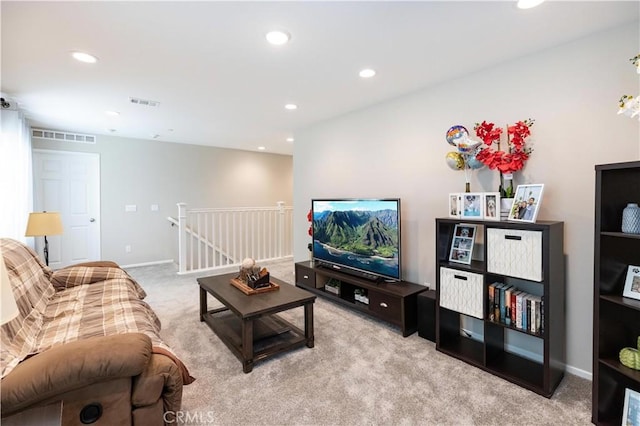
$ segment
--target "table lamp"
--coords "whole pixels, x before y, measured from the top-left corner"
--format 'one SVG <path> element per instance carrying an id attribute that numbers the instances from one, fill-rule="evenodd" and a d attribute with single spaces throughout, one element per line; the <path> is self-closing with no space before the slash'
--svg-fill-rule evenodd
<path id="1" fill-rule="evenodd" d="M 14 318 L 18 315 L 18 309 L 12 289 L 1 250 L 0 251 L 0 285 L 1 295 L 0 304 L 0 324 L 4 324 Z"/>
<path id="2" fill-rule="evenodd" d="M 44 252 L 45 262 L 47 266 L 49 265 L 48 254 L 48 246 L 47 235 L 57 235 L 62 234 L 63 230 L 60 214 L 57 212 L 38 212 L 34 213 L 30 213 L 25 236 L 44 236 Z"/>

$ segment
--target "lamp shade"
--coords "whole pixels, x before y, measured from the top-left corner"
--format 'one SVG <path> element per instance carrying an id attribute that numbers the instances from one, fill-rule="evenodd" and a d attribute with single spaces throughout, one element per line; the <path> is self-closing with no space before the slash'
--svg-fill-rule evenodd
<path id="1" fill-rule="evenodd" d="M 1 291 L 0 296 L 0 324 L 4 324 L 14 318 L 18 315 L 18 310 L 9 279 L 1 249 L 0 250 L 0 287 Z"/>
<path id="2" fill-rule="evenodd" d="M 37 212 L 35 213 L 30 213 L 25 236 L 41 236 L 58 235 L 63 233 L 63 228 L 59 212 Z"/>

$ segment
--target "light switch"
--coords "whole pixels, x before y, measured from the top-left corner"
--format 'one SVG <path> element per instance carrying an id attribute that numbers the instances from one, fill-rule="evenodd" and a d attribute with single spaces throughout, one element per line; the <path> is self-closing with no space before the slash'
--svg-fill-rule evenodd
<path id="1" fill-rule="evenodd" d="M 154 212 L 159 210 L 159 208 L 158 204 L 151 204 L 151 211 L 155 211 Z"/>
<path id="2" fill-rule="evenodd" d="M 135 205 L 125 205 L 125 212 L 136 212 L 137 210 L 137 206 Z"/>

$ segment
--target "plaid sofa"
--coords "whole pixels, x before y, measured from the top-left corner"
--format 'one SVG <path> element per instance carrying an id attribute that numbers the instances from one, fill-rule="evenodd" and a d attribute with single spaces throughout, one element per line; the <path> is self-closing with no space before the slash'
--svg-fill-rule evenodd
<path id="1" fill-rule="evenodd" d="M 144 300 L 145 292 L 127 273 L 112 262 L 96 262 L 73 266 L 54 271 L 47 267 L 28 246 L 11 239 L 0 239 L 0 248 L 19 310 L 18 317 L 1 326 L 1 402 L 2 418 L 36 406 L 63 401 L 63 424 L 83 424 L 89 417 L 98 415 L 98 424 L 146 424 L 153 425 L 173 423 L 172 413 L 180 410 L 183 385 L 193 381 L 185 367 L 160 337 L 160 320 Z"/>

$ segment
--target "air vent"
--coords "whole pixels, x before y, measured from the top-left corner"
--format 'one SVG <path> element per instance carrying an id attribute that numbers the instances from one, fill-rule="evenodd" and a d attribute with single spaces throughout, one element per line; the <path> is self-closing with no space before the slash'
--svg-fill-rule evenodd
<path id="1" fill-rule="evenodd" d="M 52 130 L 34 128 L 32 131 L 32 137 L 36 138 L 54 140 L 61 141 L 81 143 L 90 144 L 96 144 L 96 136 L 92 135 L 73 133 L 56 131 Z"/>
<path id="2" fill-rule="evenodd" d="M 160 102 L 148 100 L 137 98 L 130 97 L 129 99 L 132 104 L 137 104 L 137 105 L 153 107 L 158 107 L 160 103 Z"/>

